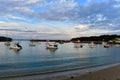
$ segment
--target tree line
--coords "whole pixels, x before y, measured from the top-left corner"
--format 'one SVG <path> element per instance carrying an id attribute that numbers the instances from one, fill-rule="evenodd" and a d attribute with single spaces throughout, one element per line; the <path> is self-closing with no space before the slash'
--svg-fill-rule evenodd
<path id="1" fill-rule="evenodd" d="M 0 42 L 3 41 L 12 41 L 12 38 L 0 36 Z"/>
<path id="2" fill-rule="evenodd" d="M 78 41 L 76 40 L 85 41 L 107 41 L 114 40 L 116 38 L 120 38 L 120 35 L 102 35 L 98 36 L 94 36 L 86 37 L 82 37 L 72 38 L 71 41 Z"/>

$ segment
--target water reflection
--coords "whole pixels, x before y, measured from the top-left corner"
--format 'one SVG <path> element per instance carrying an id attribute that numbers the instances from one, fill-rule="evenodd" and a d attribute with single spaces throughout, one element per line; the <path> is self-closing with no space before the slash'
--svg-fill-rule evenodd
<path id="1" fill-rule="evenodd" d="M 16 53 L 18 53 L 22 50 L 20 49 L 15 49 L 13 51 Z"/>
<path id="2" fill-rule="evenodd" d="M 45 48 L 48 50 L 53 53 L 56 53 L 54 52 L 58 49 L 51 49 Z"/>
<path id="3" fill-rule="evenodd" d="M 29 73 L 30 69 L 32 73 L 37 71 L 32 69 L 37 69 L 38 72 L 38 70 L 41 72 L 48 71 L 48 69 L 52 71 L 59 69 L 64 69 L 80 67 L 80 68 L 92 66 L 101 64 L 105 64 L 113 62 L 117 62 L 118 60 L 120 63 L 120 60 L 119 55 L 120 57 L 119 51 L 120 51 L 119 47 L 113 47 L 107 48 L 107 49 L 102 46 L 104 45 L 100 45 L 96 47 L 91 49 L 88 44 L 80 43 L 75 44 L 71 43 L 65 43 L 61 45 L 59 45 L 58 49 L 46 49 L 46 44 L 45 42 L 41 42 L 41 45 L 37 45 L 34 47 L 29 46 L 28 41 L 24 41 L 20 43 L 23 48 L 20 50 L 9 49 L 9 47 L 4 45 L 4 43 L 0 43 L 0 67 L 0 73 L 6 71 L 5 75 L 10 70 L 12 70 L 16 75 L 18 72 L 18 75 L 21 70 L 24 70 L 24 75 L 26 71 L 26 75 L 28 70 Z M 80 45 L 84 46 L 84 48 L 79 48 L 81 47 Z M 4 64 L 8 67 L 1 67 L 2 66 L 4 66 Z M 2 75 L 1 73 L 0 75 Z M 17 54 L 18 53 L 20 54 Z"/>

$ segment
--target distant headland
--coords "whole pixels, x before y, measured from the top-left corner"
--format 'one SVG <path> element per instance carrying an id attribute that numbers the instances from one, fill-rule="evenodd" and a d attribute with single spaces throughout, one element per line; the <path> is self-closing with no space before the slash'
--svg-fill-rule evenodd
<path id="1" fill-rule="evenodd" d="M 12 38 L 0 36 L 0 42 L 7 41 L 12 41 Z"/>
<path id="2" fill-rule="evenodd" d="M 72 42 L 80 40 L 82 42 L 88 42 L 92 41 L 96 42 L 100 42 L 104 41 L 105 42 L 109 42 L 113 43 L 120 42 L 120 35 L 101 35 L 99 36 L 94 36 L 86 37 L 82 37 L 72 38 L 71 40 Z"/>
<path id="3" fill-rule="evenodd" d="M 28 40 L 33 41 L 40 41 L 47 42 L 45 41 L 56 42 L 62 42 L 60 41 L 65 42 L 71 42 L 69 41 L 74 42 L 79 40 L 81 42 L 92 42 L 90 41 L 97 42 L 104 42 L 102 41 L 107 42 L 117 43 L 116 42 L 120 43 L 120 35 L 99 35 L 101 36 L 96 36 L 84 37 L 80 37 L 72 38 L 69 40 L 49 40 L 43 39 L 45 40 L 37 39 L 27 39 L 28 42 Z M 5 41 L 12 41 L 13 39 L 12 38 L 0 36 L 0 42 Z M 25 39 L 20 39 L 23 40 L 27 40 Z M 19 40 L 19 39 L 18 38 L 18 40 Z"/>

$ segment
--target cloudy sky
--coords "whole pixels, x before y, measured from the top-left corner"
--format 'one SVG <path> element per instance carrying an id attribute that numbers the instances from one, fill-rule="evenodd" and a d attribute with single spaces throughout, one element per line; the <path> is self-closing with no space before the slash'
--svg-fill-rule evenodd
<path id="1" fill-rule="evenodd" d="M 20 39 L 27 38 L 25 39 L 30 38 L 49 39 L 69 39 L 74 37 L 89 36 L 96 36 L 104 34 L 120 34 L 120 0 L 0 0 L 0 36 L 8 36 L 14 38 L 18 38 Z"/>

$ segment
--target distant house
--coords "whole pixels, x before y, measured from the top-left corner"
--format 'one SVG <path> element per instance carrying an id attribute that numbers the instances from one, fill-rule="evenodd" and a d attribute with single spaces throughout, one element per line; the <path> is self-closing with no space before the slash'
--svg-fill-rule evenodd
<path id="1" fill-rule="evenodd" d="M 120 38 L 115 38 L 115 42 L 117 43 L 120 43 Z"/>

